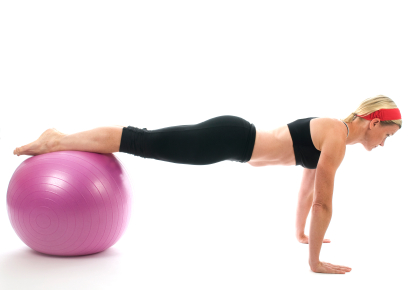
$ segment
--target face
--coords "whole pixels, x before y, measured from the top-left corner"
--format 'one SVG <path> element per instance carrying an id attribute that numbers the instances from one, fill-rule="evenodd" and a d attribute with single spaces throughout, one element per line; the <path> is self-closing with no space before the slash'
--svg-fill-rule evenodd
<path id="1" fill-rule="evenodd" d="M 376 119 L 371 120 L 369 124 L 367 133 L 364 142 L 362 143 L 364 146 L 366 150 L 370 151 L 375 148 L 379 146 L 384 146 L 387 138 L 393 135 L 399 130 L 399 126 L 395 124 L 391 125 L 381 125 L 380 123 L 380 119 L 376 118 Z"/>

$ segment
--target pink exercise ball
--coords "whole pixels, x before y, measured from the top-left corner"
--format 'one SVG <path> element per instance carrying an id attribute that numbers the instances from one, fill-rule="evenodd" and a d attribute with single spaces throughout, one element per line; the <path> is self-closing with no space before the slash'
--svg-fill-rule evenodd
<path id="1" fill-rule="evenodd" d="M 13 228 L 22 241 L 33 250 L 49 255 L 66 256 L 76 256 L 93 254 L 106 250 L 117 242 L 125 231 L 130 219 L 132 195 L 132 188 L 125 169 L 117 158 L 112 154 L 101 154 L 78 151 L 60 151 L 31 157 L 22 162 L 15 171 L 9 183 L 7 194 L 7 205 L 9 218 Z"/>

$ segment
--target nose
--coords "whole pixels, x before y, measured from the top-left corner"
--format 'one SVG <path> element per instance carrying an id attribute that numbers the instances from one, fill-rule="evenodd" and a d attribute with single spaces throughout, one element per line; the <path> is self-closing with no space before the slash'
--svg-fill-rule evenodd
<path id="1" fill-rule="evenodd" d="M 380 145 L 383 146 L 385 145 L 385 140 L 383 141 L 382 142 Z"/>

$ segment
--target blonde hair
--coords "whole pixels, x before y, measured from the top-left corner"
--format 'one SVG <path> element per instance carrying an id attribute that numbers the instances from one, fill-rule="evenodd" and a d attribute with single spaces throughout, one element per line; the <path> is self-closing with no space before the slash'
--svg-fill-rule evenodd
<path id="1" fill-rule="evenodd" d="M 341 120 L 345 122 L 351 122 L 358 117 L 355 115 L 360 115 L 365 116 L 370 114 L 380 109 L 389 109 L 398 108 L 394 101 L 387 97 L 382 95 L 377 95 L 377 96 L 366 99 L 359 105 L 357 109 L 346 118 Z M 380 121 L 381 125 L 388 125 L 397 124 L 401 130 L 402 124 L 402 120 L 400 119 L 398 120 L 392 120 Z"/>

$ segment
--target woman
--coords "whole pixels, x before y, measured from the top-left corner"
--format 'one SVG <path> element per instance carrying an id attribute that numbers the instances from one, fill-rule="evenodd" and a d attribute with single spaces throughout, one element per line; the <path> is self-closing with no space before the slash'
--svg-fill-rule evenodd
<path id="1" fill-rule="evenodd" d="M 174 126 L 155 130 L 140 129 L 129 126 L 100 127 L 87 131 L 66 135 L 54 129 L 48 129 L 34 142 L 14 150 L 14 155 L 36 155 L 56 151 L 73 150 L 103 153 L 124 152 L 143 157 L 178 163 L 201 165 L 210 164 L 226 160 L 236 161 L 258 167 L 270 165 L 300 165 L 304 167 L 298 202 L 296 228 L 298 242 L 309 243 L 309 264 L 312 271 L 324 273 L 345 273 L 352 270 L 348 267 L 330 264 L 319 260 L 320 251 L 323 242 L 331 242 L 323 238 L 332 216 L 332 199 L 335 173 L 344 158 L 346 145 L 361 143 L 368 152 L 380 145 L 384 146 L 386 138 L 395 134 L 402 126 L 401 115 L 396 105 L 390 98 L 380 95 L 362 102 L 356 111 L 343 120 L 328 118 L 310 118 L 300 119 L 270 131 L 256 130 L 254 125 L 241 118 L 233 116 L 220 116 L 195 125 Z M 304 234 L 306 219 L 312 207 L 312 213 L 309 237 Z"/>

